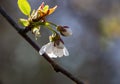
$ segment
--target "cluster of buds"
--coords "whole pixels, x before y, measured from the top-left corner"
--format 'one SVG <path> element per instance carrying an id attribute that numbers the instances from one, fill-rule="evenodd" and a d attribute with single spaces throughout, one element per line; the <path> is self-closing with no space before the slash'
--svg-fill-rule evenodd
<path id="1" fill-rule="evenodd" d="M 44 1 L 36 11 L 34 9 L 34 12 L 32 14 L 30 19 L 33 21 L 38 21 L 45 22 L 46 15 L 47 16 L 51 14 L 56 10 L 57 6 L 52 7 L 54 8 L 49 8 L 49 6 L 47 5 L 44 6 Z"/>
<path id="2" fill-rule="evenodd" d="M 47 16 L 53 13 L 57 7 L 58 6 L 56 6 L 52 8 L 48 8 L 50 7 L 47 5 L 44 6 L 44 1 L 37 10 L 33 10 L 33 11 L 28 19 L 28 20 L 30 24 L 27 26 L 30 26 L 31 28 L 31 30 L 34 35 L 35 35 L 36 39 L 40 36 L 40 26 L 43 25 L 43 27 L 46 23 L 45 24 L 46 20 L 46 16 Z M 31 26 L 32 26 L 33 27 L 31 27 Z M 30 27 L 28 27 L 28 28 L 29 28 Z"/>
<path id="3" fill-rule="evenodd" d="M 68 56 L 69 54 L 69 53 L 65 46 L 64 47 L 64 43 L 62 39 L 61 40 L 61 36 L 68 36 L 72 35 L 72 30 L 67 26 L 63 26 L 57 25 L 51 22 L 46 21 L 46 17 L 51 14 L 56 10 L 57 6 L 52 7 L 54 8 L 49 8 L 49 6 L 48 5 L 44 5 L 44 1 L 37 10 L 33 10 L 33 11 L 29 17 L 27 21 L 27 25 L 26 26 L 25 24 L 26 28 L 30 28 L 30 29 L 34 35 L 35 35 L 36 39 L 40 36 L 40 27 L 41 25 L 44 26 L 49 29 L 52 33 L 52 34 L 49 38 L 50 42 L 45 45 L 41 48 L 39 52 L 41 56 L 42 55 L 45 53 L 47 53 L 49 57 L 54 58 L 65 56 Z"/>

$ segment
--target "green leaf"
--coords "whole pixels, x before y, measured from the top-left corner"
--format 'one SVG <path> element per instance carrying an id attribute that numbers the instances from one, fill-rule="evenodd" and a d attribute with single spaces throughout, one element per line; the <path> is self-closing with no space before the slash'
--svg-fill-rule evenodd
<path id="1" fill-rule="evenodd" d="M 49 8 L 48 4 L 47 6 L 46 4 L 43 9 L 43 12 L 47 12 Z"/>
<path id="2" fill-rule="evenodd" d="M 22 17 L 19 21 L 21 25 L 26 27 L 27 26 L 29 25 L 29 21 L 26 19 L 22 19 Z"/>
<path id="3" fill-rule="evenodd" d="M 24 14 L 29 16 L 31 11 L 31 7 L 28 1 L 26 0 L 18 0 L 18 6 L 21 12 Z"/>

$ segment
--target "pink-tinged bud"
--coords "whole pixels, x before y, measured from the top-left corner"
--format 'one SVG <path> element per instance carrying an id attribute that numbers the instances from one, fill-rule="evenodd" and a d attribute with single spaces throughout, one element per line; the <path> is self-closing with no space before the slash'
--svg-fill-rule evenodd
<path id="1" fill-rule="evenodd" d="M 45 3 L 43 1 L 42 3 L 39 7 L 36 12 L 37 12 L 37 19 L 39 20 L 43 20 L 44 21 L 46 16 L 50 15 L 51 14 L 56 10 L 57 6 L 52 7 L 54 8 L 49 8 L 49 5 L 45 5 Z"/>
<path id="2" fill-rule="evenodd" d="M 52 14 L 56 9 L 57 7 L 57 5 L 55 6 L 54 7 L 49 9 L 49 11 L 48 15 Z"/>
<path id="3" fill-rule="evenodd" d="M 69 36 L 72 35 L 72 30 L 67 26 L 58 26 L 57 29 L 61 34 L 61 35 L 65 36 Z"/>
<path id="4" fill-rule="evenodd" d="M 44 2 L 42 2 L 42 3 L 38 9 L 38 10 L 42 10 L 44 7 Z"/>

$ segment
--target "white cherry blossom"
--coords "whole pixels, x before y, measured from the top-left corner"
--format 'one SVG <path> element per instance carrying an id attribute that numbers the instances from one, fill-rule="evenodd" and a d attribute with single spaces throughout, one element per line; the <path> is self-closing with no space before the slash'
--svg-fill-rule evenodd
<path id="1" fill-rule="evenodd" d="M 54 42 L 50 42 L 48 43 L 41 48 L 39 52 L 40 55 L 43 55 L 44 53 L 49 54 L 47 55 L 51 58 L 55 58 L 59 57 L 68 56 L 69 54 L 68 50 L 66 48 L 62 42 L 59 43 L 59 45 L 55 45 L 55 43 Z"/>

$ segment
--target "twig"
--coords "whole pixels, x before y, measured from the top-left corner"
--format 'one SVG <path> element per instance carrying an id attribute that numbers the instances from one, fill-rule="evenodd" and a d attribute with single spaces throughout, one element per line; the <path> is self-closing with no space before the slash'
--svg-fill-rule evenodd
<path id="1" fill-rule="evenodd" d="M 16 29 L 17 32 L 30 44 L 31 44 L 31 45 L 35 50 L 39 52 L 40 49 L 38 45 L 32 40 L 31 39 L 24 31 L 24 29 L 19 27 L 15 21 L 8 15 L 2 7 L 0 7 L 0 12 L 4 17 L 4 19 L 5 17 L 7 21 L 12 25 L 14 29 Z M 69 72 L 60 66 L 55 62 L 54 62 L 45 52 L 42 56 L 50 63 L 56 72 L 60 72 L 65 75 L 76 83 L 79 84 L 85 84 L 83 82 L 75 77 Z"/>

